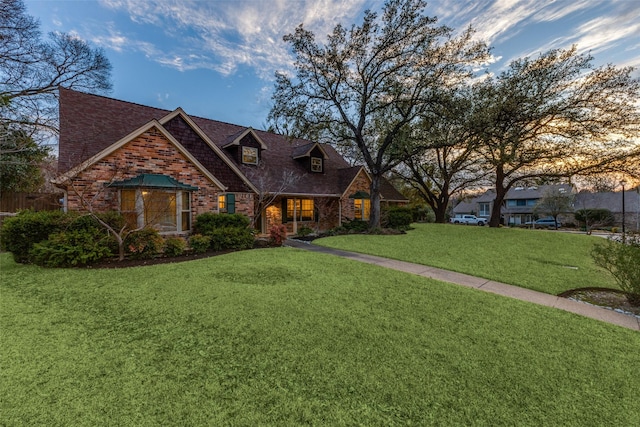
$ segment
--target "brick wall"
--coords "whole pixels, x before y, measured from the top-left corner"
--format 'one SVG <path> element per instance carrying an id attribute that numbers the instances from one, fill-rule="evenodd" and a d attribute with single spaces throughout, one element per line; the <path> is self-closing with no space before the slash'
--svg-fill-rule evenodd
<path id="1" fill-rule="evenodd" d="M 218 210 L 218 195 L 223 192 L 206 177 L 184 156 L 156 128 L 152 128 L 79 174 L 67 183 L 67 209 L 72 210 L 86 210 L 85 204 L 90 203 L 93 211 L 119 210 L 117 189 L 106 187 L 111 182 L 132 178 L 144 173 L 158 173 L 173 177 L 182 183 L 197 187 L 192 197 L 192 222 L 197 214 Z M 249 193 L 241 193 L 236 195 L 236 211 L 251 217 L 253 212 L 253 195 Z"/>
<path id="2" fill-rule="evenodd" d="M 356 177 L 353 181 L 351 185 L 345 193 L 345 197 L 341 199 L 342 206 L 342 210 L 341 215 L 343 220 L 346 219 L 353 220 L 355 216 L 354 207 L 354 199 L 349 198 L 349 196 L 359 191 L 370 192 L 370 187 L 371 183 L 368 177 L 364 171 L 360 171 Z"/>

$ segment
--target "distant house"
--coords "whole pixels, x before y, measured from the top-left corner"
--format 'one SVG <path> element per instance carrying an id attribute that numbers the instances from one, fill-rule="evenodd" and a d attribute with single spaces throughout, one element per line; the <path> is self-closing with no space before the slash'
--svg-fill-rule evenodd
<path id="1" fill-rule="evenodd" d="M 573 193 L 573 187 L 569 184 L 560 184 L 558 185 L 547 185 L 524 187 L 515 187 L 510 189 L 506 195 L 501 208 L 502 223 L 506 225 L 521 225 L 527 222 L 535 220 L 537 215 L 534 210 L 538 202 L 548 191 L 555 190 L 569 194 Z M 479 217 L 489 218 L 494 206 L 495 194 L 495 190 L 490 189 L 481 195 L 460 203 L 453 208 L 453 214 L 473 214 Z"/>
<path id="2" fill-rule="evenodd" d="M 622 191 L 616 192 L 598 192 L 594 193 L 588 192 L 580 192 L 575 196 L 574 207 L 575 210 L 584 209 L 605 209 L 610 210 L 614 218 L 614 223 L 618 225 L 622 225 Z M 640 231 L 640 186 L 635 189 L 625 191 L 624 203 L 625 209 L 625 214 L 624 216 L 626 231 Z"/>
<path id="3" fill-rule="evenodd" d="M 64 191 L 64 206 L 66 210 L 120 211 L 133 226 L 151 225 L 164 233 L 189 234 L 196 215 L 206 212 L 241 213 L 249 217 L 259 231 L 266 234 L 273 225 L 285 224 L 289 232 L 295 233 L 299 227 L 306 226 L 316 230 L 326 230 L 340 225 L 344 219 L 368 219 L 370 176 L 363 167 L 350 165 L 329 145 L 298 139 L 292 139 L 276 134 L 189 115 L 180 108 L 170 111 L 60 88 L 60 127 L 58 176 L 53 182 Z M 403 204 L 408 201 L 386 180 L 381 189 L 382 204 Z"/>

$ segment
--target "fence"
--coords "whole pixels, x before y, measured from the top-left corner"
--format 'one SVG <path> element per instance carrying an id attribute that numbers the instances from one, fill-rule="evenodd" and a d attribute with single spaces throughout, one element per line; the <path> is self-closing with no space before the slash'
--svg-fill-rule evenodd
<path id="1" fill-rule="evenodd" d="M 49 210 L 57 210 L 61 208 L 60 200 L 62 196 L 61 194 L 49 193 L 19 193 L 3 192 L 0 196 L 0 212 L 5 213 L 14 213 L 20 210 L 31 209 L 36 211 Z"/>

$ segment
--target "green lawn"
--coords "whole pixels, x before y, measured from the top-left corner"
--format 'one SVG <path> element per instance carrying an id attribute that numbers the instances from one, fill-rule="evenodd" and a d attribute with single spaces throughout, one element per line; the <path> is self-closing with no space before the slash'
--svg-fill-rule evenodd
<path id="1" fill-rule="evenodd" d="M 7 426 L 309 425 L 576 425 L 635 425 L 640 417 L 640 377 L 634 373 L 640 364 L 640 333 L 556 310 L 349 260 L 287 248 L 248 251 L 183 263 L 115 270 L 69 269 L 50 270 L 15 264 L 9 254 L 0 254 L 0 425 Z"/>
<path id="2" fill-rule="evenodd" d="M 414 224 L 415 229 L 403 235 L 392 236 L 370 235 L 349 235 L 318 239 L 314 243 L 324 246 L 386 257 L 456 271 L 555 295 L 567 290 L 585 287 L 603 287 L 618 288 L 613 278 L 594 265 L 590 254 L 594 244 L 602 241 L 601 237 L 542 230 L 479 227 L 447 224 Z"/>

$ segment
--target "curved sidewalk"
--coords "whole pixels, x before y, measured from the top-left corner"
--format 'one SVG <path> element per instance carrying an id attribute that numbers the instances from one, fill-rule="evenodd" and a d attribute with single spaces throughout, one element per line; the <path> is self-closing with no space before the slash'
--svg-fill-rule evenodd
<path id="1" fill-rule="evenodd" d="M 376 265 L 425 277 L 441 281 L 478 289 L 484 291 L 563 310 L 631 329 L 640 331 L 640 318 L 576 301 L 486 279 L 432 267 L 370 255 L 328 248 L 296 240 L 289 239 L 285 241 L 286 246 L 328 254 Z"/>

